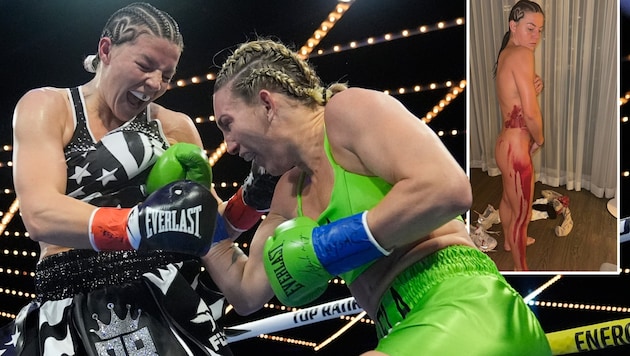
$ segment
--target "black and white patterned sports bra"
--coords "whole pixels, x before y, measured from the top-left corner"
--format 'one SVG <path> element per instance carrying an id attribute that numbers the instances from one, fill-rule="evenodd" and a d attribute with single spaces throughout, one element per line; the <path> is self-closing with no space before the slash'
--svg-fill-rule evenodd
<path id="1" fill-rule="evenodd" d="M 67 168 L 67 180 L 66 195 L 99 206 L 109 206 L 130 207 L 135 205 L 146 197 L 145 190 L 146 177 L 156 160 L 169 146 L 158 120 L 151 120 L 148 108 L 138 115 L 118 128 L 107 133 L 98 143 L 89 129 L 83 95 L 79 87 L 68 89 L 70 99 L 74 109 L 75 130 L 71 140 L 64 148 Z"/>

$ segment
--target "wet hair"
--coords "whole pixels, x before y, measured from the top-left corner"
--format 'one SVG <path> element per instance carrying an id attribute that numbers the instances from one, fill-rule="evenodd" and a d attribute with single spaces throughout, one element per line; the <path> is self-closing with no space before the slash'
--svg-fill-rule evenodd
<path id="1" fill-rule="evenodd" d="M 142 34 L 148 34 L 165 39 L 177 45 L 181 51 L 184 48 L 183 39 L 176 21 L 167 13 L 156 8 L 148 3 L 138 2 L 128 5 L 118 10 L 111 15 L 101 33 L 101 38 L 106 37 L 110 38 L 113 45 L 121 45 L 128 42 L 133 42 Z M 100 61 L 99 55 L 88 55 L 84 61 L 84 66 L 87 71 L 94 73 Z"/>
<path id="2" fill-rule="evenodd" d="M 532 1 L 526 0 L 520 0 L 512 7 L 509 16 L 508 21 L 512 21 L 519 22 L 525 15 L 525 13 L 541 13 L 544 17 L 544 13 L 540 5 Z M 510 35 L 510 31 L 508 27 L 508 31 L 504 35 L 501 47 L 497 55 L 497 59 L 494 66 L 493 71 L 493 76 L 496 76 L 496 72 L 498 63 L 498 59 L 500 54 L 507 45 L 509 41 Z"/>
<path id="3" fill-rule="evenodd" d="M 214 93 L 230 84 L 232 93 L 249 104 L 253 104 L 256 100 L 258 91 L 264 88 L 276 92 L 283 93 L 310 107 L 325 105 L 328 99 L 338 92 L 347 89 L 346 84 L 336 83 L 328 87 L 324 87 L 321 80 L 311 65 L 294 51 L 278 41 L 266 39 L 258 39 L 241 44 L 226 60 L 217 75 L 214 86 Z"/>

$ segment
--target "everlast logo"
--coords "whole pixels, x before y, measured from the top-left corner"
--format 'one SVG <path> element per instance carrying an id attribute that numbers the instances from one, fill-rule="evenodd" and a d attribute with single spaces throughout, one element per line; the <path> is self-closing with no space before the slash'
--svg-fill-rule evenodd
<path id="1" fill-rule="evenodd" d="M 288 297 L 299 291 L 301 289 L 305 286 L 297 282 L 296 282 L 290 274 L 286 267 L 283 256 L 283 243 L 275 248 L 268 251 L 268 256 L 274 269 L 274 272 L 281 287 L 286 296 Z"/>
<path id="2" fill-rule="evenodd" d="M 166 211 L 147 207 L 145 211 L 146 217 L 145 223 L 147 238 L 149 238 L 154 235 L 167 232 L 179 232 L 191 234 L 201 239 L 199 230 L 200 222 L 200 213 L 202 209 L 202 205 L 197 205 L 197 206 L 185 209 L 171 210 Z"/>

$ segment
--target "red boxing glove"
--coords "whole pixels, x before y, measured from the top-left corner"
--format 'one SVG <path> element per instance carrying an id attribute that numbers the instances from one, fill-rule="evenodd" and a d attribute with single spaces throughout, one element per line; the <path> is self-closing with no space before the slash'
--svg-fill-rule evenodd
<path id="1" fill-rule="evenodd" d="M 241 232 L 249 230 L 257 223 L 264 213 L 259 211 L 245 203 L 243 199 L 243 190 L 241 186 L 237 191 L 227 202 L 223 217 L 232 227 Z"/>

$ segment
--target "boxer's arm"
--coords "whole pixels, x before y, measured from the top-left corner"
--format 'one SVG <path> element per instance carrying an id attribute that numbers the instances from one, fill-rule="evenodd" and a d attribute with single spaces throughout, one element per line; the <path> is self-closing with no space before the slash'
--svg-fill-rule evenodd
<path id="1" fill-rule="evenodd" d="M 286 220 L 277 214 L 269 213 L 266 218 L 259 225 L 249 243 L 247 255 L 230 239 L 224 240 L 214 245 L 206 255 L 202 257 L 202 262 L 216 284 L 225 296 L 227 300 L 235 309 L 239 315 L 248 315 L 258 310 L 274 296 L 266 276 L 262 260 L 262 250 L 267 237 L 271 236 L 276 226 Z"/>
<path id="2" fill-rule="evenodd" d="M 89 218 L 95 207 L 65 195 L 66 182 L 67 178 L 65 158 L 63 153 L 64 139 L 69 141 L 74 127 L 66 127 L 70 113 L 66 92 L 48 88 L 32 90 L 22 97 L 15 108 L 13 119 L 14 146 L 13 151 L 13 171 L 14 183 L 23 221 L 31 239 L 56 245 L 79 248 L 91 248 L 87 233 Z"/>
<path id="3" fill-rule="evenodd" d="M 23 221 L 32 240 L 52 245 L 88 249 L 92 248 L 88 234 L 90 218 L 97 207 L 65 195 L 67 176 L 65 157 L 63 151 L 64 146 L 71 138 L 74 131 L 71 118 L 72 114 L 65 90 L 47 88 L 32 90 L 23 96 L 15 107 L 13 119 L 14 147 L 13 152 L 13 169 L 14 183 Z M 164 131 L 174 142 L 179 141 L 201 144 L 201 140 L 189 118 L 181 114 L 152 103 L 152 110 L 163 122 Z"/>
<path id="4" fill-rule="evenodd" d="M 287 174 L 276 183 L 274 197 L 265 219 L 261 221 L 253 235 L 251 241 L 242 241 L 249 244 L 247 255 L 233 243 L 233 239 L 227 239 L 216 244 L 202 260 L 212 278 L 238 313 L 242 315 L 250 314 L 258 310 L 274 296 L 265 272 L 262 258 L 264 245 L 268 237 L 273 235 L 275 228 L 288 219 L 295 206 L 295 199 L 289 199 L 292 185 L 288 181 Z M 219 207 L 220 213 L 223 207 Z"/>
<path id="5" fill-rule="evenodd" d="M 465 172 L 431 128 L 410 112 L 395 98 L 376 91 L 350 88 L 333 96 L 327 105 L 325 114 L 326 128 L 336 161 L 347 170 L 361 174 L 380 176 L 393 187 L 378 204 L 367 212 L 367 225 L 380 246 L 387 250 L 425 238 L 433 231 L 469 209 L 472 201 L 471 187 Z"/>

